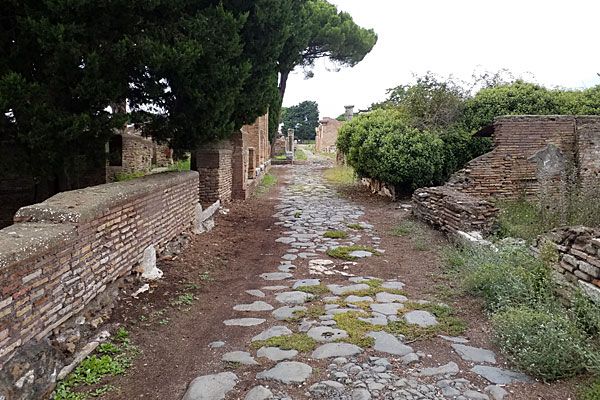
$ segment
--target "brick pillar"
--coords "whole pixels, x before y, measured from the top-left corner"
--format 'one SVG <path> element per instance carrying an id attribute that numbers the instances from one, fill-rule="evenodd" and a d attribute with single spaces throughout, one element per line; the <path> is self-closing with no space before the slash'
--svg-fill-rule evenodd
<path id="1" fill-rule="evenodd" d="M 203 203 L 212 203 L 218 200 L 225 202 L 230 201 L 232 197 L 232 150 L 225 147 L 214 147 L 208 146 L 191 152 L 191 169 L 199 172 L 199 201 Z"/>
<path id="2" fill-rule="evenodd" d="M 248 147 L 248 179 L 254 179 L 255 177 L 257 165 L 256 164 L 256 159 L 255 148 L 253 147 Z"/>
<path id="3" fill-rule="evenodd" d="M 241 130 L 233 134 L 230 140 L 233 148 L 232 159 L 232 199 L 246 199 L 248 196 L 248 192 L 247 188 L 248 184 L 248 136 L 247 132 Z"/>

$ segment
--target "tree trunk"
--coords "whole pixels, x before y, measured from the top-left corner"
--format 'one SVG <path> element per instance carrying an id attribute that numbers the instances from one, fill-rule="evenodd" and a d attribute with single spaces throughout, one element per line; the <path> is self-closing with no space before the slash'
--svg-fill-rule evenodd
<path id="1" fill-rule="evenodd" d="M 281 105 L 283 102 L 283 100 L 286 89 L 288 77 L 289 77 L 290 71 L 282 71 L 284 72 L 280 72 L 280 79 L 278 89 L 279 90 Z"/>

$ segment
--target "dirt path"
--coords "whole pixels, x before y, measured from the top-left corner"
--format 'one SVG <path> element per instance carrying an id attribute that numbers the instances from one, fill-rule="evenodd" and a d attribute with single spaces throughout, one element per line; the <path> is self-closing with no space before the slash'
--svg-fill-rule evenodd
<path id="1" fill-rule="evenodd" d="M 505 399 L 566 399 L 572 396 L 568 386 L 557 384 L 550 386 L 532 382 L 489 387 L 494 379 L 526 380 L 525 376 L 504 373 L 496 368 L 505 368 L 504 361 L 491 344 L 489 326 L 475 299 L 448 295 L 453 290 L 441 275 L 443 270 L 439 247 L 446 243 L 441 235 L 418 224 L 406 224 L 411 214 L 398 208 L 398 204 L 372 198 L 360 189 L 337 189 L 321 178 L 322 164 L 273 167 L 278 183 L 268 191 L 243 203 L 234 203 L 218 217 L 215 230 L 193 238 L 187 249 L 174 259 L 159 261 L 166 276 L 138 300 L 126 296 L 115 313 L 114 322 L 132 331 L 131 340 L 143 350 L 126 376 L 112 378 L 108 383 L 121 389 L 104 395 L 111 399 L 181 399 L 188 390 L 187 399 L 235 399 L 296 399 L 315 398 L 338 399 L 499 399 L 506 388 L 509 394 Z M 327 252 L 337 246 L 365 246 L 351 262 L 330 257 Z M 451 306 L 467 328 L 461 333 L 460 323 L 448 317 L 449 309 L 439 301 Z M 325 232 L 346 231 L 346 238 L 324 238 Z M 259 346 L 255 336 L 278 337 Z M 389 235 L 399 227 L 404 227 L 403 236 Z M 460 338 L 441 338 L 437 334 L 457 334 Z M 284 349 L 272 348 L 279 339 Z"/>

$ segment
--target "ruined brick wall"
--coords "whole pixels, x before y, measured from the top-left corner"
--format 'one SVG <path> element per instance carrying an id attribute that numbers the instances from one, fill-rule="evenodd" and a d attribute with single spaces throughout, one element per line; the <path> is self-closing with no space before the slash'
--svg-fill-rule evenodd
<path id="1" fill-rule="evenodd" d="M 286 153 L 286 138 L 284 137 L 280 137 L 275 140 L 273 148 L 273 155 L 276 156 L 285 155 Z"/>
<path id="2" fill-rule="evenodd" d="M 507 199 L 515 199 L 519 197 L 535 198 L 540 190 L 539 174 L 536 153 L 553 144 L 563 156 L 565 161 L 573 165 L 575 152 L 575 130 L 577 117 L 571 116 L 504 116 L 495 119 L 493 140 L 494 150 L 468 163 L 464 169 L 454 175 L 447 184 L 459 191 L 484 198 Z M 550 195 L 557 195 L 563 188 L 564 174 L 557 173 L 544 179 L 544 190 Z"/>
<path id="3" fill-rule="evenodd" d="M 165 244 L 192 226 L 198 201 L 198 174 L 192 170 L 159 174 L 58 194 L 41 203 L 21 208 L 15 216 L 15 224 L 0 230 L 0 281 L 2 285 L 0 295 L 0 367 L 4 365 L 19 352 L 44 341 L 51 331 L 82 310 L 91 300 L 104 291 L 110 283 L 132 270 L 141 260 L 143 251 L 150 245 L 155 245 L 159 253 Z M 43 376 L 36 375 L 35 379 L 51 379 L 51 369 Z M 5 369 L 4 373 L 14 373 Z"/>
<path id="4" fill-rule="evenodd" d="M 137 134 L 129 133 L 122 133 L 122 162 L 121 173 L 127 174 L 142 173 L 150 172 L 155 144 L 149 139 L 143 137 Z"/>
<path id="5" fill-rule="evenodd" d="M 576 160 L 578 176 L 577 175 L 578 182 L 585 191 L 593 191 L 597 193 L 599 189 L 600 175 L 600 118 L 596 117 L 585 117 L 581 116 L 576 118 Z"/>
<path id="6" fill-rule="evenodd" d="M 207 147 L 195 150 L 192 154 L 192 163 L 191 168 L 199 173 L 199 198 L 202 203 L 213 203 L 218 200 L 224 202 L 231 201 L 232 197 L 233 174 L 232 165 L 232 150 L 229 143 L 224 143 L 214 147 Z"/>
<path id="7" fill-rule="evenodd" d="M 173 164 L 173 153 L 172 149 L 170 149 L 168 144 L 164 143 L 165 144 L 160 144 L 154 143 L 154 155 L 152 163 L 157 165 L 159 167 L 167 167 Z"/>
<path id="8" fill-rule="evenodd" d="M 323 120 L 319 121 L 320 125 L 316 129 L 316 133 L 315 150 L 323 152 L 335 152 L 335 145 L 337 140 L 339 128 L 346 122 L 342 121 L 338 121 L 329 117 L 325 117 Z"/>
<path id="9" fill-rule="evenodd" d="M 412 196 L 413 204 L 413 212 L 415 216 L 428 223 L 446 232 L 455 233 L 459 231 L 469 232 L 474 231 L 485 233 L 490 233 L 493 229 L 494 221 L 498 211 L 492 204 L 482 199 L 462 193 L 445 186 L 420 189 L 416 190 Z"/>
<path id="10" fill-rule="evenodd" d="M 241 130 L 232 134 L 231 143 L 233 148 L 232 155 L 232 198 L 244 200 L 249 196 L 248 188 L 248 159 L 249 155 L 248 148 L 248 133 L 242 130 Z"/>
<path id="11" fill-rule="evenodd" d="M 559 262 L 555 266 L 555 270 L 563 276 L 567 282 L 578 285 L 587 292 L 591 289 L 596 289 L 596 293 L 600 294 L 600 229 L 595 229 L 579 226 L 572 227 L 563 227 L 555 229 L 549 233 L 539 237 L 534 248 L 538 252 L 543 240 L 547 240 L 551 242 L 556 246 L 559 256 Z"/>
<path id="12" fill-rule="evenodd" d="M 270 145 L 268 137 L 268 129 L 269 113 L 265 114 L 266 115 L 261 116 L 252 124 L 243 126 L 241 130 L 247 132 L 248 136 L 248 147 L 253 147 L 255 150 L 255 157 L 254 164 L 261 167 L 270 157 Z"/>

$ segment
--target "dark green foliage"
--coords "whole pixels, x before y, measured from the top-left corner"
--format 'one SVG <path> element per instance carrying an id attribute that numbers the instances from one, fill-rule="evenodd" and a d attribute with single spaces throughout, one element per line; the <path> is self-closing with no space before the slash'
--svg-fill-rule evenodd
<path id="1" fill-rule="evenodd" d="M 427 132 L 419 131 L 406 123 L 396 110 L 376 110 L 369 113 L 359 115 L 341 128 L 337 142 L 338 149 L 345 154 L 348 164 L 353 167 L 358 177 L 368 177 L 378 179 L 395 185 L 405 190 L 413 190 L 419 187 L 438 184 L 442 181 L 444 166 L 444 143 L 437 135 Z"/>
<path id="2" fill-rule="evenodd" d="M 297 105 L 286 108 L 281 118 L 283 125 L 282 132 L 287 133 L 288 129 L 294 129 L 294 137 L 301 140 L 307 140 L 314 139 L 316 134 L 315 128 L 319 125 L 319 115 L 318 104 L 313 101 L 304 101 Z"/>
<path id="3" fill-rule="evenodd" d="M 585 339 L 569 319 L 562 315 L 523 307 L 509 309 L 495 316 L 493 320 L 495 338 L 505 356 L 519 368 L 544 380 L 551 380 L 570 377 L 584 370 L 586 357 L 583 344 Z"/>

